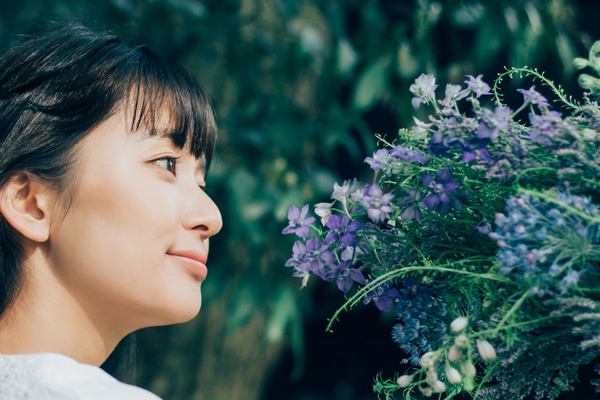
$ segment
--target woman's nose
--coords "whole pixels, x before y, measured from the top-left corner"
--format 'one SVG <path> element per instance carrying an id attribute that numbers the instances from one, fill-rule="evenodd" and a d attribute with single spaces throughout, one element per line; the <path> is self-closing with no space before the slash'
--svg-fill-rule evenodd
<path id="1" fill-rule="evenodd" d="M 190 198 L 188 205 L 188 209 L 184 217 L 184 226 L 186 229 L 195 230 L 201 235 L 202 239 L 206 239 L 218 233 L 222 227 L 222 216 L 217 206 L 212 199 L 208 196 L 204 190 L 196 186 L 195 195 Z"/>

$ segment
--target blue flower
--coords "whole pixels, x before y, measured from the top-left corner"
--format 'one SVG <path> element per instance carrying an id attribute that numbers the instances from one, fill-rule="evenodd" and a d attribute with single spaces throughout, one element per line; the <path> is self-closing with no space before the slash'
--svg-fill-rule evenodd
<path id="1" fill-rule="evenodd" d="M 327 223 L 327 227 L 332 231 L 328 235 L 332 235 L 331 243 L 339 240 L 346 246 L 353 247 L 356 243 L 356 234 L 353 232 L 363 229 L 363 225 L 358 221 L 350 221 L 350 219 L 346 214 L 341 217 L 337 215 L 332 215 Z"/>
<path id="2" fill-rule="evenodd" d="M 520 89 L 516 90 L 523 94 L 525 103 L 530 103 L 535 105 L 539 107 L 541 106 L 548 107 L 549 104 L 546 98 L 542 96 L 539 92 L 535 91 L 535 87 L 534 85 L 528 90 Z"/>
<path id="3" fill-rule="evenodd" d="M 496 107 L 493 113 L 490 109 L 482 109 L 482 122 L 479 126 L 477 132 L 477 138 L 484 139 L 494 140 L 500 131 L 505 131 L 510 129 L 510 110 L 505 107 Z"/>
<path id="4" fill-rule="evenodd" d="M 393 300 L 401 298 L 400 292 L 395 288 L 390 287 L 391 283 L 390 282 L 386 282 L 381 285 L 367 293 L 364 299 L 364 304 L 367 304 L 373 300 L 374 303 L 380 311 L 390 312 Z"/>
<path id="5" fill-rule="evenodd" d="M 376 171 L 385 167 L 385 160 L 389 155 L 389 153 L 387 149 L 378 149 L 373 155 L 373 157 L 369 157 L 365 158 L 364 162 L 368 164 L 371 168 L 372 169 Z"/>
<path id="6" fill-rule="evenodd" d="M 373 184 L 368 187 L 359 201 L 362 206 L 367 209 L 367 215 L 374 223 L 386 221 L 389 212 L 393 211 L 389 204 L 394 195 L 390 193 L 384 194 L 382 188 L 377 184 Z"/>
<path id="7" fill-rule="evenodd" d="M 328 251 L 329 243 L 320 241 L 317 237 L 311 237 L 306 244 L 306 260 L 304 264 L 308 264 L 307 270 L 317 275 L 326 281 L 331 281 L 335 275 L 335 271 L 330 268 L 336 261 L 335 257 L 331 251 Z"/>
<path id="8" fill-rule="evenodd" d="M 282 233 L 285 234 L 295 233 L 298 236 L 304 238 L 308 237 L 309 230 L 308 225 L 314 222 L 316 218 L 312 217 L 306 218 L 308 211 L 308 204 L 303 207 L 301 212 L 295 205 L 291 205 L 289 209 L 288 214 L 289 225 L 283 229 Z"/>
<path id="9" fill-rule="evenodd" d="M 366 285 L 366 280 L 363 274 L 359 270 L 350 267 L 352 262 L 348 261 L 344 261 L 338 265 L 336 273 L 337 275 L 337 286 L 343 293 L 347 293 L 352 287 L 354 282 L 356 282 L 362 285 Z"/>
<path id="10" fill-rule="evenodd" d="M 431 190 L 431 194 L 423 199 L 428 211 L 437 210 L 441 215 L 445 215 L 452 209 L 462 210 L 462 206 L 458 198 L 452 196 L 460 187 L 462 183 L 454 181 L 450 167 L 446 167 L 443 169 L 438 171 L 435 180 L 432 175 L 425 174 L 420 177 L 423 185 Z"/>
<path id="11" fill-rule="evenodd" d="M 435 98 L 435 89 L 438 87 L 435 83 L 435 77 L 431 74 L 427 75 L 421 74 L 409 88 L 410 92 L 415 96 L 411 101 L 412 104 L 415 109 L 418 109 L 421 103 L 424 102 L 427 104 L 429 100 L 433 101 Z"/>
<path id="12" fill-rule="evenodd" d="M 408 196 L 401 198 L 397 201 L 397 205 L 401 208 L 404 208 L 400 216 L 403 222 L 408 222 L 414 219 L 420 222 L 422 217 L 422 213 L 421 208 L 426 206 L 422 203 L 423 194 L 420 188 L 415 188 L 408 191 Z"/>
<path id="13" fill-rule="evenodd" d="M 469 89 L 475 94 L 476 98 L 478 98 L 483 95 L 491 94 L 490 91 L 491 89 L 489 85 L 480 79 L 484 76 L 480 74 L 475 78 L 470 75 L 466 76 L 470 78 L 465 81 Z"/>
<path id="14" fill-rule="evenodd" d="M 462 90 L 460 85 L 447 84 L 445 91 L 445 97 L 442 102 L 445 106 L 452 107 L 456 104 L 456 102 L 468 96 L 471 90 L 470 89 Z"/>
<path id="15" fill-rule="evenodd" d="M 425 164 L 429 162 L 430 158 L 424 155 L 421 151 L 413 149 L 408 148 L 402 145 L 398 145 L 393 149 L 392 154 L 393 157 L 404 160 L 404 161 L 413 162 L 420 164 Z"/>

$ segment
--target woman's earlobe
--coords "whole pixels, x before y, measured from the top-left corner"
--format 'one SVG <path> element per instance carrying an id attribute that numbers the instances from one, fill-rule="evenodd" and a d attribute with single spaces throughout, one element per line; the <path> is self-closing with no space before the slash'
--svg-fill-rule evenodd
<path id="1" fill-rule="evenodd" d="M 10 225 L 28 239 L 40 243 L 48 240 L 50 231 L 51 213 L 54 201 L 54 193 L 39 179 L 27 173 L 21 173 L 12 177 L 5 185 L 0 192 L 0 211 Z"/>

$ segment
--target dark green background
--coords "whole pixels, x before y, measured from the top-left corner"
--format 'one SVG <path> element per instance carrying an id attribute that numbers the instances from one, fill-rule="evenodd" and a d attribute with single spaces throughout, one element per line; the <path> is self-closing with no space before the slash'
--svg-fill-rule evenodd
<path id="1" fill-rule="evenodd" d="M 580 94 L 570 59 L 576 56 L 587 57 L 587 50 L 599 35 L 600 2 L 564 0 L 507 0 L 503 1 L 351 0 L 121 0 L 99 1 L 77 0 L 1 0 L 0 5 L 0 42 L 6 48 L 17 33 L 36 31 L 48 21 L 65 22 L 79 21 L 94 28 L 113 30 L 128 39 L 148 44 L 187 66 L 212 99 L 220 132 L 217 153 L 208 178 L 209 192 L 222 210 L 225 227 L 211 242 L 208 278 L 203 285 L 204 305 L 199 317 L 184 325 L 143 330 L 139 337 L 143 357 L 137 382 L 168 400 L 339 399 L 372 399 L 371 380 L 380 369 L 387 377 L 404 367 L 398 363 L 403 356 L 391 340 L 389 332 L 394 320 L 381 314 L 371 305 L 344 315 L 332 334 L 324 334 L 326 320 L 344 299 L 334 286 L 311 282 L 303 291 L 284 266 L 294 239 L 281 235 L 288 206 L 328 200 L 333 182 L 356 176 L 369 181 L 372 177 L 362 160 L 375 149 L 374 132 L 393 138 L 398 128 L 412 126 L 409 85 L 422 72 L 435 74 L 442 89 L 446 82 L 462 83 L 465 74 L 482 75 L 490 82 L 506 66 L 531 66 L 545 70 L 548 77 L 562 83 L 574 95 Z M 426 119 L 425 110 L 419 110 L 420 118 Z"/>

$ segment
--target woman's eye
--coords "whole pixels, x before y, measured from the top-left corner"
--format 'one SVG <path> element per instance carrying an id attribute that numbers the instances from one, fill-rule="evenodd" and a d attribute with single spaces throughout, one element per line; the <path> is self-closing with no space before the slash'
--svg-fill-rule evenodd
<path id="1" fill-rule="evenodd" d="M 173 174 L 176 175 L 176 173 L 177 159 L 172 157 L 165 157 L 154 161 L 154 163 L 158 166 L 167 170 Z"/>

